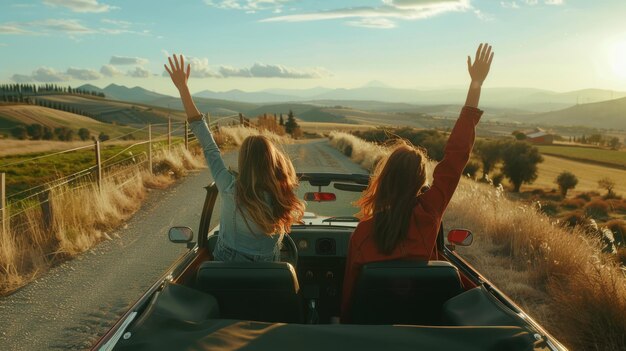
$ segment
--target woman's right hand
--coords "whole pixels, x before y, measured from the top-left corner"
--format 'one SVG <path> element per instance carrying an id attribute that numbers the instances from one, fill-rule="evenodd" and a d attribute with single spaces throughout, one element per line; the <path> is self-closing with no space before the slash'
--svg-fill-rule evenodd
<path id="1" fill-rule="evenodd" d="M 181 54 L 180 57 L 180 62 L 176 54 L 174 54 L 172 61 L 172 57 L 168 57 L 170 67 L 164 63 L 165 70 L 169 73 L 170 77 L 175 85 L 179 91 L 187 86 L 187 82 L 190 75 L 190 66 L 188 63 L 185 71 L 184 58 Z"/>
<path id="2" fill-rule="evenodd" d="M 472 64 L 470 55 L 467 60 L 468 70 L 472 80 L 472 83 L 476 83 L 482 85 L 488 74 L 490 69 L 491 64 L 493 60 L 494 54 L 492 51 L 492 47 L 488 43 L 480 44 L 477 50 L 475 59 L 473 64 Z"/>

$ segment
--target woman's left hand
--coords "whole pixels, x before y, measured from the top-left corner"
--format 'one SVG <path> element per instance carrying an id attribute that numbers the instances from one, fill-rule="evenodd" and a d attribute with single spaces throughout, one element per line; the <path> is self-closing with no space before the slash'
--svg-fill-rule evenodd
<path id="1" fill-rule="evenodd" d="M 169 74 L 174 84 L 179 91 L 187 86 L 187 82 L 190 75 L 190 66 L 188 63 L 185 71 L 184 57 L 181 55 L 179 56 L 180 61 L 175 53 L 174 53 L 173 58 L 169 57 L 168 58 L 170 66 L 168 67 L 166 63 L 164 66 L 166 70 Z"/>

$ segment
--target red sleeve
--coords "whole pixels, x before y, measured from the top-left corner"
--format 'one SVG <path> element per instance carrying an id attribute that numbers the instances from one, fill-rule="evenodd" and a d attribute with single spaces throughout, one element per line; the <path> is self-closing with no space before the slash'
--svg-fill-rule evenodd
<path id="1" fill-rule="evenodd" d="M 341 318 L 342 323 L 349 323 L 349 311 L 353 290 L 362 265 L 359 258 L 360 253 L 356 247 L 356 240 L 358 229 L 358 225 L 350 240 L 348 253 L 346 261 L 345 272 L 342 291 Z"/>
<path id="2" fill-rule="evenodd" d="M 464 106 L 460 115 L 451 133 L 445 148 L 443 160 L 436 165 L 433 175 L 433 183 L 430 189 L 423 194 L 421 203 L 423 208 L 436 218 L 440 218 L 445 210 L 458 184 L 464 168 L 469 158 L 475 139 L 475 127 L 484 112 L 476 108 Z"/>

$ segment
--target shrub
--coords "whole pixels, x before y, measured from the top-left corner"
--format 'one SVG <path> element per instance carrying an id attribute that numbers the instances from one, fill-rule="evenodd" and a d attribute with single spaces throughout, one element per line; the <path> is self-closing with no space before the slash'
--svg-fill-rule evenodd
<path id="1" fill-rule="evenodd" d="M 554 216 L 559 213 L 558 212 L 558 206 L 555 202 L 549 201 L 544 203 L 540 203 L 540 211 L 545 214 L 549 216 Z"/>
<path id="2" fill-rule="evenodd" d="M 605 219 L 608 215 L 609 209 L 609 205 L 606 201 L 598 199 L 590 202 L 585 205 L 584 209 L 586 215 L 595 219 Z"/>
<path id="3" fill-rule="evenodd" d="M 610 199 L 606 202 L 610 204 L 609 205 L 612 211 L 624 214 L 626 213 L 626 200 L 620 199 Z"/>
<path id="4" fill-rule="evenodd" d="M 577 198 L 573 199 L 566 199 L 561 202 L 561 206 L 564 208 L 569 209 L 578 209 L 584 207 L 585 203 L 587 202 L 583 199 Z"/>
<path id="5" fill-rule="evenodd" d="M 582 211 L 575 211 L 567 214 L 562 217 L 562 220 L 563 224 L 568 226 L 572 228 L 578 226 L 583 226 L 587 224 L 588 220 L 585 215 Z"/>
<path id="6" fill-rule="evenodd" d="M 626 221 L 618 219 L 614 219 L 606 223 L 606 227 L 612 231 L 614 235 L 616 245 L 626 247 Z"/>
<path id="7" fill-rule="evenodd" d="M 598 181 L 598 186 L 603 189 L 607 190 L 607 195 L 606 193 L 605 198 L 613 198 L 615 195 L 614 190 L 613 192 L 615 185 L 616 185 L 614 180 L 608 177 L 605 177 L 599 180 Z"/>
<path id="8" fill-rule="evenodd" d="M 497 187 L 497 186 L 501 185 L 504 178 L 504 174 L 500 173 L 494 175 L 492 179 L 493 185 Z"/>
<path id="9" fill-rule="evenodd" d="M 577 199 L 583 199 L 583 200 L 588 202 L 591 201 L 591 197 L 589 193 L 581 193 L 576 196 Z"/>
<path id="10" fill-rule="evenodd" d="M 466 165 L 463 171 L 463 174 L 468 176 L 473 179 L 475 179 L 477 171 L 479 170 L 480 166 L 477 162 L 471 161 L 469 161 Z"/>
<path id="11" fill-rule="evenodd" d="M 575 188 L 578 183 L 578 178 L 572 173 L 568 171 L 564 171 L 558 175 L 555 181 L 559 187 L 562 197 L 566 197 L 568 190 Z"/>

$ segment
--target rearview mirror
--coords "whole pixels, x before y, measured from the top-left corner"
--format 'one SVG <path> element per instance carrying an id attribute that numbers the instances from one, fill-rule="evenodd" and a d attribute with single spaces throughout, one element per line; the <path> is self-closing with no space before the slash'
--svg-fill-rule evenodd
<path id="1" fill-rule="evenodd" d="M 472 244 L 473 240 L 473 235 L 471 231 L 464 229 L 453 229 L 448 233 L 447 238 L 448 242 L 453 245 L 464 246 L 468 246 Z"/>
<path id="2" fill-rule="evenodd" d="M 173 227 L 169 229 L 168 236 L 170 241 L 174 243 L 188 243 L 192 241 L 194 234 L 192 229 L 188 227 Z"/>
<path id="3" fill-rule="evenodd" d="M 306 192 L 304 196 L 304 200 L 309 201 L 323 202 L 327 202 L 336 201 L 336 196 L 334 193 L 318 192 Z"/>

